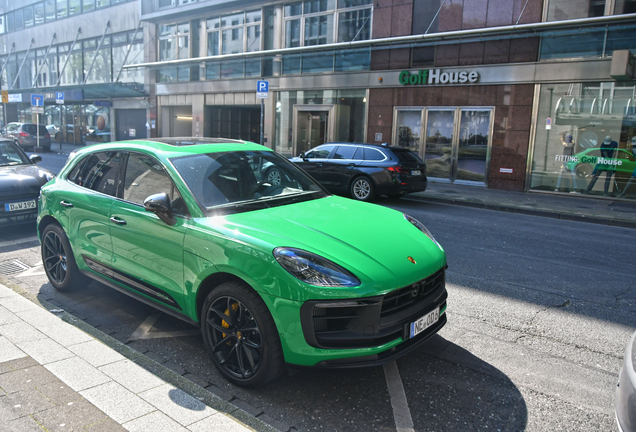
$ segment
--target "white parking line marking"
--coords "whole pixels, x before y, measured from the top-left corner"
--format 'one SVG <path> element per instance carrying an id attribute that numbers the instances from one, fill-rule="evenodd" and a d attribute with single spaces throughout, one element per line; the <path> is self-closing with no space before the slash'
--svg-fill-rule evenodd
<path id="1" fill-rule="evenodd" d="M 149 316 L 146 319 L 131 335 L 128 340 L 131 341 L 144 339 L 165 338 L 172 338 L 177 337 L 198 335 L 201 333 L 197 330 L 188 330 L 168 332 L 157 332 L 149 333 L 153 326 L 161 316 L 161 313 L 157 313 Z"/>
<path id="2" fill-rule="evenodd" d="M 29 242 L 38 241 L 38 237 L 36 236 L 32 236 L 34 237 L 23 238 L 25 239 L 12 240 L 1 242 L 0 243 L 0 247 L 2 247 L 20 244 Z"/>
<path id="3" fill-rule="evenodd" d="M 397 432 L 414 432 L 414 427 L 402 381 L 395 361 L 392 361 L 383 365 L 384 372 L 391 401 Z"/>

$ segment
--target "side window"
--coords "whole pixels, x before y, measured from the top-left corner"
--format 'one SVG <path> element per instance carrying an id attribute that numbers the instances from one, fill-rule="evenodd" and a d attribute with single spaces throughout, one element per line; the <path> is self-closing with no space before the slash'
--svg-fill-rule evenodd
<path id="1" fill-rule="evenodd" d="M 315 159 L 317 158 L 324 159 L 328 157 L 334 147 L 335 146 L 322 146 L 322 147 L 314 149 L 309 151 L 305 153 L 305 158 L 310 159 Z"/>
<path id="2" fill-rule="evenodd" d="M 352 159 L 357 160 L 363 160 L 364 158 L 364 148 L 362 147 L 356 147 L 356 150 L 352 158 Z"/>
<path id="3" fill-rule="evenodd" d="M 385 158 L 384 154 L 379 151 L 375 149 L 369 148 L 365 148 L 364 151 L 364 160 L 371 161 L 380 161 L 384 159 L 386 159 Z"/>
<path id="4" fill-rule="evenodd" d="M 181 196 L 168 175 L 158 161 L 151 156 L 130 152 L 124 177 L 124 200 L 141 205 L 148 196 L 159 193 L 166 193 L 170 199 L 175 214 L 182 215 L 188 215 L 187 208 Z"/>
<path id="5" fill-rule="evenodd" d="M 354 154 L 356 151 L 356 147 L 354 146 L 339 146 L 334 154 L 333 159 L 353 159 Z"/>
<path id="6" fill-rule="evenodd" d="M 87 158 L 86 157 L 82 159 L 81 159 L 72 170 L 67 177 L 67 180 L 76 184 L 81 185 L 81 178 L 80 173 L 85 162 L 86 162 Z"/>
<path id="7" fill-rule="evenodd" d="M 77 174 L 75 183 L 81 186 L 112 196 L 116 196 L 117 192 L 117 186 L 116 182 L 121 156 L 121 152 L 101 152 L 89 156 L 85 162 L 78 164 L 82 166 Z"/>

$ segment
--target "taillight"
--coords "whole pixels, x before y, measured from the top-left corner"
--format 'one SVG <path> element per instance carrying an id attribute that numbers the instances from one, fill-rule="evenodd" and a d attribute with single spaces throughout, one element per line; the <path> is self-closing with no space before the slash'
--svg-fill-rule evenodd
<path id="1" fill-rule="evenodd" d="M 393 167 L 388 167 L 387 169 L 392 172 L 405 174 L 410 172 L 411 171 L 400 166 L 391 166 Z"/>
<path id="2" fill-rule="evenodd" d="M 44 137 L 46 138 L 50 138 L 50 134 L 48 133 L 46 133 Z"/>
<path id="3" fill-rule="evenodd" d="M 24 133 L 23 131 L 18 134 L 22 137 L 29 137 L 29 134 L 25 132 Z"/>

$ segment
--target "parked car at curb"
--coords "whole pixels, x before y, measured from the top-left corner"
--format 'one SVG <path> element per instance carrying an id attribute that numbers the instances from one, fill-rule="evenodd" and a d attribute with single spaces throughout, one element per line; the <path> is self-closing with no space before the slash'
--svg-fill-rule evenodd
<path id="1" fill-rule="evenodd" d="M 364 201 L 372 201 L 376 195 L 386 195 L 390 197 L 398 197 L 407 193 L 425 191 L 427 186 L 426 165 L 416 154 L 407 148 L 367 144 L 345 143 L 329 143 L 314 148 L 290 160 L 302 168 L 332 193 L 348 195 L 357 200 Z"/>
<path id="2" fill-rule="evenodd" d="M 50 151 L 51 145 L 51 140 L 50 135 L 47 129 L 44 125 L 39 125 L 32 123 L 23 123 L 14 122 L 7 124 L 7 126 L 1 130 L 1 135 L 12 140 L 16 143 L 23 149 L 29 149 L 31 150 L 38 145 L 44 149 L 44 151 Z"/>
<path id="3" fill-rule="evenodd" d="M 35 165 L 43 159 L 38 155 L 27 156 L 18 145 L 8 139 L 0 138 L 0 225 L 34 222 L 38 215 L 37 200 L 42 186 L 54 177 L 53 173 Z"/>
<path id="4" fill-rule="evenodd" d="M 636 432 L 636 331 L 627 345 L 623 364 L 619 374 L 615 398 L 615 410 L 618 427 L 621 432 Z"/>
<path id="5" fill-rule="evenodd" d="M 108 143 L 79 149 L 56 178 L 42 189 L 38 225 L 42 257 L 48 279 L 57 290 L 85 288 L 89 277 L 202 329 L 204 346 L 213 364 L 227 380 L 242 386 L 262 385 L 277 377 L 288 365 L 336 368 L 378 365 L 412 352 L 446 324 L 445 252 L 424 225 L 409 215 L 384 207 L 331 195 L 295 165 L 268 148 L 250 142 L 205 138 L 165 138 Z M 267 179 L 272 167 L 278 170 L 280 181 L 275 184 Z"/>

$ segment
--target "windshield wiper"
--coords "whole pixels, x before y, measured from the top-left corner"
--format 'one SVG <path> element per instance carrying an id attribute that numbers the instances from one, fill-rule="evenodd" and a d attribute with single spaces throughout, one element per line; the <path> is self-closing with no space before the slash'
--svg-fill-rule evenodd
<path id="1" fill-rule="evenodd" d="M 274 202 L 282 201 L 288 199 L 292 202 L 300 201 L 301 196 L 307 198 L 311 195 L 322 191 L 303 191 L 301 192 L 269 196 L 253 200 L 248 200 L 240 201 L 209 207 L 208 210 L 213 211 L 222 211 L 228 209 L 240 209 L 245 210 L 252 209 L 269 208 L 273 206 L 272 204 L 279 204 Z"/>

